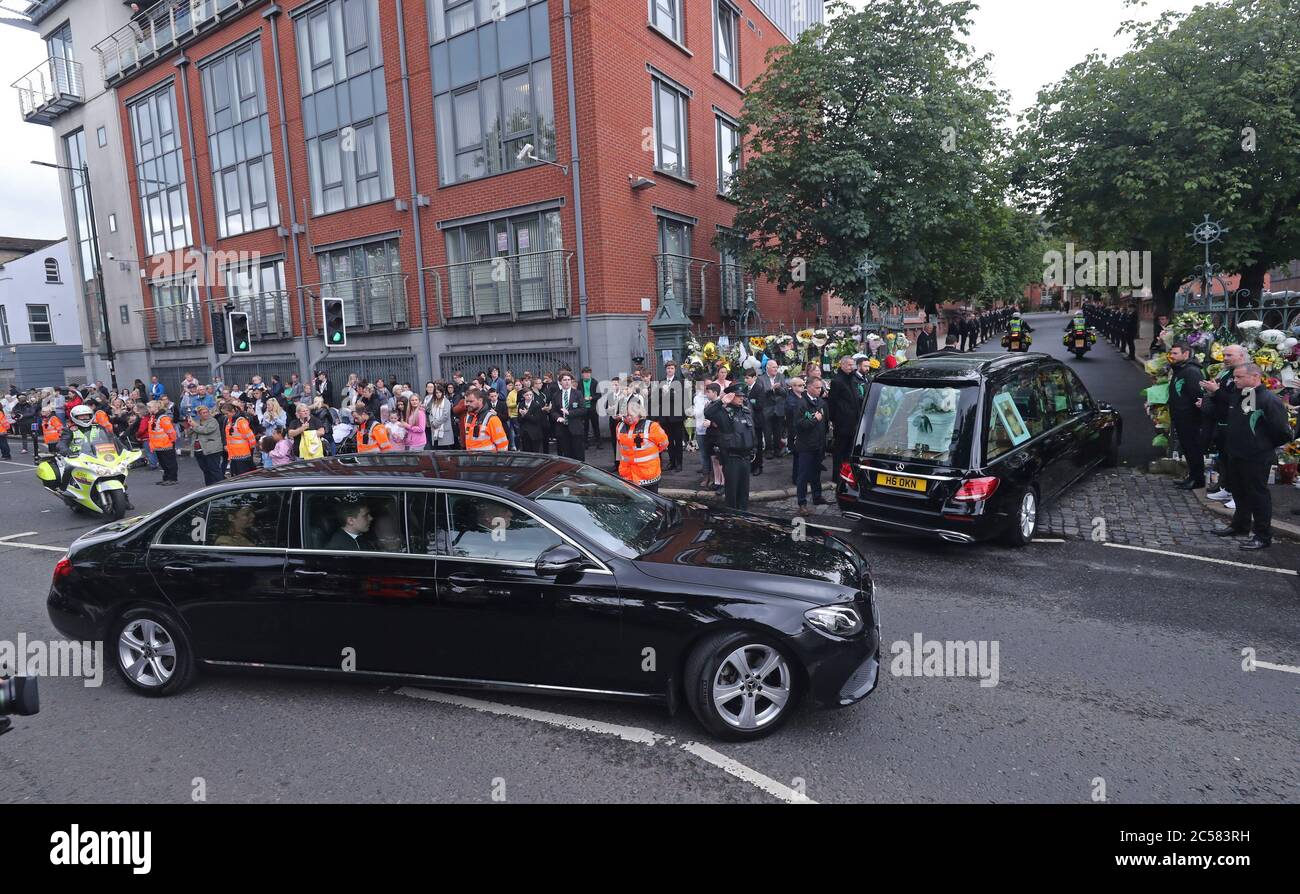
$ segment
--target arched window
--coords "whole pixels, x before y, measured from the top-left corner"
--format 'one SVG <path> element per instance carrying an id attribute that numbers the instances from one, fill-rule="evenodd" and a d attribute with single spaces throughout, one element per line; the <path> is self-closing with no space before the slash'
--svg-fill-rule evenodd
<path id="1" fill-rule="evenodd" d="M 58 261 L 54 258 L 47 258 L 44 263 L 45 267 L 46 283 L 60 283 L 61 281 Z"/>

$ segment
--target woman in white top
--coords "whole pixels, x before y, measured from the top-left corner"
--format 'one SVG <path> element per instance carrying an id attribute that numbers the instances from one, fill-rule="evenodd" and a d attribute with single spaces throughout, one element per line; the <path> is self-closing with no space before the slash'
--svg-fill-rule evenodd
<path id="1" fill-rule="evenodd" d="M 700 486 L 706 488 L 711 485 L 715 488 L 723 486 L 723 472 L 720 460 L 717 456 L 710 456 L 705 447 L 705 436 L 710 423 L 704 416 L 704 411 L 710 401 L 703 382 L 697 382 L 697 388 L 694 395 L 693 412 L 695 423 L 695 439 L 701 454 L 701 470 L 703 477 Z"/>
<path id="2" fill-rule="evenodd" d="M 287 414 L 280 406 L 276 399 L 272 398 L 266 401 L 263 411 L 258 415 L 263 431 L 271 433 L 279 426 L 286 426 L 287 420 Z"/>
<path id="3" fill-rule="evenodd" d="M 451 402 L 446 396 L 444 387 L 440 384 L 434 384 L 431 391 L 426 396 L 425 406 L 430 430 L 429 445 L 434 449 L 448 449 L 455 445 L 454 422 Z"/>

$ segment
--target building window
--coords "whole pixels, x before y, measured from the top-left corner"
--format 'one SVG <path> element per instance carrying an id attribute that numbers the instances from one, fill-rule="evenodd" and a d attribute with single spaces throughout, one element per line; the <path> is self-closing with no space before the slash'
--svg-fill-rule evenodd
<path id="1" fill-rule="evenodd" d="M 7 315 L 7 307 L 0 304 L 0 344 L 7 346 L 11 343 Z"/>
<path id="2" fill-rule="evenodd" d="M 119 306 L 119 314 L 121 323 L 125 325 L 129 324 L 130 320 L 129 306 L 124 304 Z"/>
<path id="3" fill-rule="evenodd" d="M 740 127 L 735 121 L 719 113 L 716 118 L 717 184 L 718 192 L 723 195 L 729 194 L 732 178 L 741 166 L 740 141 Z"/>
<path id="4" fill-rule="evenodd" d="M 53 343 L 51 318 L 50 317 L 49 305 L 27 304 L 27 309 L 30 339 L 31 343 Z"/>
<path id="5" fill-rule="evenodd" d="M 344 315 L 346 324 L 359 330 L 405 328 L 407 316 L 404 283 L 401 275 L 397 240 L 383 240 L 320 253 L 318 259 L 321 277 L 321 297 L 340 298 L 344 300 Z"/>
<path id="6" fill-rule="evenodd" d="M 448 284 L 453 317 L 480 316 L 496 314 L 522 313 L 567 309 L 568 303 L 560 212 L 541 211 L 447 229 Z"/>
<path id="7" fill-rule="evenodd" d="M 118 228 L 116 214 L 110 214 L 108 219 L 109 229 L 111 233 L 116 233 Z"/>
<path id="8" fill-rule="evenodd" d="M 98 146 L 102 148 L 107 146 L 107 135 L 105 127 L 102 126 L 97 129 L 97 140 Z"/>
<path id="9" fill-rule="evenodd" d="M 93 278 L 94 260 L 94 250 L 91 237 L 92 231 L 90 220 L 90 199 L 86 182 L 82 172 L 86 164 L 86 150 L 83 130 L 78 130 L 62 138 L 66 166 L 73 169 L 67 172 L 74 213 L 74 236 L 77 242 L 82 278 L 87 281 Z"/>
<path id="10" fill-rule="evenodd" d="M 56 31 L 50 34 L 46 39 L 48 57 L 50 61 L 50 75 L 54 83 L 50 85 L 57 93 L 72 96 L 81 96 L 82 92 L 79 75 L 76 65 L 70 24 L 65 24 Z"/>
<path id="11" fill-rule="evenodd" d="M 150 254 L 176 250 L 191 245 L 191 230 L 182 150 L 176 123 L 175 86 L 169 85 L 127 106 L 132 128 L 136 170 L 146 251 Z"/>
<path id="12" fill-rule="evenodd" d="M 658 222 L 660 259 L 657 288 L 662 302 L 667 282 L 671 282 L 675 297 L 690 313 L 693 306 L 691 299 L 691 279 L 693 227 L 685 222 L 660 216 Z"/>
<path id="13" fill-rule="evenodd" d="M 296 20 L 296 30 L 313 214 L 324 214 L 392 198 L 394 192 L 383 61 L 375 0 L 329 0 Z"/>
<path id="14" fill-rule="evenodd" d="M 151 283 L 152 307 L 156 328 L 153 343 L 160 345 L 201 343 L 205 337 L 200 310 L 201 305 L 196 283 L 191 279 Z"/>
<path id="15" fill-rule="evenodd" d="M 740 17 L 739 10 L 727 0 L 715 0 L 714 71 L 733 84 L 739 84 L 739 27 Z"/>
<path id="16" fill-rule="evenodd" d="M 684 44 L 683 0 L 649 0 L 649 20 L 651 25 L 675 42 Z"/>
<path id="17" fill-rule="evenodd" d="M 59 267 L 57 259 L 53 258 L 47 258 L 44 263 L 45 278 L 46 283 L 57 284 L 61 282 Z"/>
<path id="18" fill-rule="evenodd" d="M 659 171 L 683 178 L 689 178 L 688 150 L 688 100 L 685 94 L 667 82 L 658 78 L 652 78 L 653 90 L 655 145 L 656 152 L 655 166 Z"/>
<path id="19" fill-rule="evenodd" d="M 744 301 L 744 272 L 740 262 L 740 250 L 743 244 L 743 239 L 732 231 L 719 231 L 718 245 L 719 249 L 720 296 L 723 316 L 738 316 L 743 309 Z"/>
<path id="20" fill-rule="evenodd" d="M 209 62 L 202 69 L 205 109 L 219 236 L 226 237 L 279 224 L 278 207 L 260 47 L 260 41 L 255 40 Z"/>
<path id="21" fill-rule="evenodd" d="M 440 181 L 444 185 L 536 165 L 523 151 L 530 144 L 538 159 L 553 161 L 557 152 L 553 103 L 548 2 L 516 0 L 475 0 L 454 5 L 448 0 L 431 0 L 433 85 Z"/>
<path id="22" fill-rule="evenodd" d="M 273 261 L 225 269 L 225 280 L 227 295 L 239 310 L 249 314 L 251 329 L 260 339 L 286 337 L 292 335 L 289 294 L 285 286 L 284 261 L 280 259 Z"/>

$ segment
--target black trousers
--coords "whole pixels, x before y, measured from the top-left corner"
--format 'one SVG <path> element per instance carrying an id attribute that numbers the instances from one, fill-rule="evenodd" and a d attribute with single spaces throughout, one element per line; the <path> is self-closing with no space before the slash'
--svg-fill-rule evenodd
<path id="1" fill-rule="evenodd" d="M 588 407 L 586 415 L 584 417 L 584 439 L 591 438 L 594 434 L 594 440 L 597 446 L 601 443 L 599 427 L 599 422 L 594 407 Z"/>
<path id="2" fill-rule="evenodd" d="M 682 468 L 685 437 L 685 422 L 682 417 L 676 416 L 664 418 L 661 423 L 669 439 L 668 454 L 669 465 L 674 469 Z"/>
<path id="3" fill-rule="evenodd" d="M 822 486 L 820 475 L 823 452 L 818 450 L 799 450 L 794 454 L 796 475 L 798 505 L 802 507 L 806 506 L 808 501 L 808 492 L 811 488 L 813 501 L 820 503 L 823 499 Z"/>
<path id="4" fill-rule="evenodd" d="M 176 448 L 171 448 L 154 450 L 154 452 L 160 466 L 163 470 L 162 481 L 177 481 L 178 472 Z"/>
<path id="5" fill-rule="evenodd" d="M 1267 460 L 1230 460 L 1234 488 L 1232 494 L 1237 507 L 1232 520 L 1232 527 L 1244 533 L 1250 531 L 1259 541 L 1271 543 L 1271 527 L 1272 507 L 1271 496 L 1267 482 L 1271 462 Z"/>
<path id="6" fill-rule="evenodd" d="M 560 456 L 574 459 L 580 461 L 585 461 L 585 440 L 583 431 L 576 434 L 572 432 L 568 425 L 557 423 L 556 430 L 557 449 Z"/>
<path id="7" fill-rule="evenodd" d="M 728 508 L 744 510 L 749 509 L 750 473 L 750 456 L 723 454 L 722 461 L 724 476 L 724 486 L 725 504 Z"/>
<path id="8" fill-rule="evenodd" d="M 785 427 L 785 415 L 770 415 L 765 418 L 766 437 L 766 447 L 770 457 L 775 458 L 781 448 L 781 442 Z"/>
<path id="9" fill-rule="evenodd" d="M 197 464 L 202 472 L 205 486 L 220 483 L 222 479 L 221 468 L 221 456 L 215 454 L 211 455 L 196 451 L 194 455 Z"/>
<path id="10" fill-rule="evenodd" d="M 0 455 L 3 459 L 10 460 L 12 457 L 11 451 L 7 435 L 0 435 Z"/>
<path id="11" fill-rule="evenodd" d="M 1189 419 L 1185 420 L 1173 419 L 1173 425 L 1182 451 L 1186 458 L 1189 478 L 1194 484 L 1203 485 L 1205 481 L 1204 449 L 1201 444 L 1201 430 L 1200 421 L 1196 419 Z"/>
<path id="12" fill-rule="evenodd" d="M 228 462 L 228 468 L 232 477 L 249 472 L 253 471 L 254 467 L 254 460 L 250 457 L 242 458 L 230 458 Z"/>

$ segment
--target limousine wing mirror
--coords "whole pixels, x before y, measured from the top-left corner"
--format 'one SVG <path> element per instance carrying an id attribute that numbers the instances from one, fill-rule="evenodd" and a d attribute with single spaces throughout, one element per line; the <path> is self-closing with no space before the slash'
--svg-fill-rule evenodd
<path id="1" fill-rule="evenodd" d="M 568 544 L 559 544 L 544 551 L 537 559 L 535 565 L 535 571 L 539 576 L 554 577 L 578 571 L 585 567 L 588 563 L 586 556 L 576 548 Z"/>

